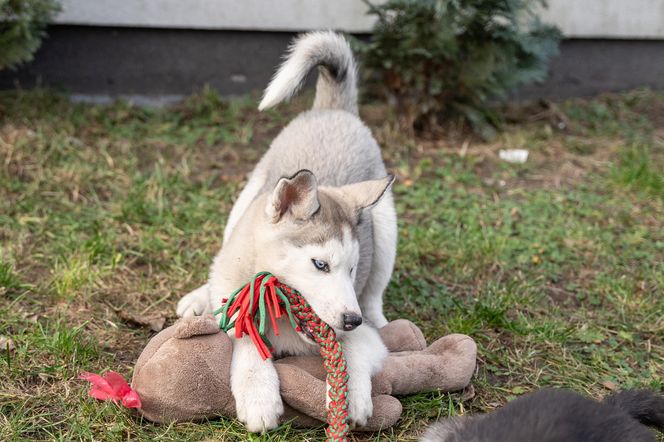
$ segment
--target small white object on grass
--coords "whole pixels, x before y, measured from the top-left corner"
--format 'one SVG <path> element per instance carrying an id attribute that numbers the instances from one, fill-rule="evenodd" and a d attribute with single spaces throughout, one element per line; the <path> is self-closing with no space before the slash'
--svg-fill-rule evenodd
<path id="1" fill-rule="evenodd" d="M 11 351 L 15 349 L 15 345 L 12 339 L 6 336 L 2 335 L 0 335 L 0 354 L 4 351 Z"/>
<path id="2" fill-rule="evenodd" d="M 512 163 L 522 164 L 526 162 L 530 151 L 523 149 L 509 149 L 505 150 L 501 149 L 499 152 L 499 158 L 507 162 Z"/>

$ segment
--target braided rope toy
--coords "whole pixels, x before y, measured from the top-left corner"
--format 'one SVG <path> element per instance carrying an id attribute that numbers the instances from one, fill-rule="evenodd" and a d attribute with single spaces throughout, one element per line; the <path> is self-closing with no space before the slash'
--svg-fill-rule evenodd
<path id="1" fill-rule="evenodd" d="M 298 332 L 302 332 L 304 324 L 308 335 L 320 346 L 320 353 L 324 360 L 324 365 L 327 373 L 328 395 L 330 401 L 327 412 L 327 421 L 326 436 L 328 441 L 345 441 L 349 428 L 348 422 L 347 391 L 348 374 L 341 344 L 336 338 L 336 334 L 332 328 L 320 319 L 298 291 L 278 281 L 276 277 L 267 272 L 258 272 L 249 283 L 235 291 L 228 299 L 222 300 L 223 306 L 214 312 L 215 316 L 221 313 L 220 328 L 227 332 L 235 326 L 235 337 L 240 338 L 245 334 L 249 336 L 264 360 L 271 357 L 273 348 L 266 336 L 266 327 L 268 323 L 268 317 L 276 335 L 280 334 L 276 320 L 286 314 L 291 324 Z"/>

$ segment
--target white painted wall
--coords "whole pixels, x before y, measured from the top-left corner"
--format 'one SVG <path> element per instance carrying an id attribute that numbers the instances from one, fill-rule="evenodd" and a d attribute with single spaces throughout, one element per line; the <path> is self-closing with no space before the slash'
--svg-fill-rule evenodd
<path id="1" fill-rule="evenodd" d="M 361 32 L 370 29 L 372 22 L 366 14 L 366 6 L 359 0 L 110 0 L 61 0 L 63 10 L 56 20 L 61 23 L 79 24 L 208 29 L 267 30 L 295 31 L 328 28 L 353 32 Z"/>
<path id="2" fill-rule="evenodd" d="M 63 11 L 56 21 L 65 24 L 76 24 L 175 28 L 296 31 L 328 28 L 353 32 L 363 32 L 371 29 L 372 19 L 365 14 L 366 8 L 361 0 L 62 0 Z M 549 9 L 542 13 L 543 20 L 557 24 L 568 37 L 595 38 L 664 38 L 664 0 L 549 0 Z"/>
<path id="3" fill-rule="evenodd" d="M 542 13 L 542 20 L 557 24 L 566 36 L 592 38 L 598 37 L 623 38 L 664 38 L 664 0 L 548 0 L 549 8 Z"/>

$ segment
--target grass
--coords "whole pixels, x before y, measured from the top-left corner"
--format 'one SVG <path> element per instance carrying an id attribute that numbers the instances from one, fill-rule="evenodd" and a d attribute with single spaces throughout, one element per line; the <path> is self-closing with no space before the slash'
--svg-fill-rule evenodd
<path id="1" fill-rule="evenodd" d="M 443 416 L 490 411 L 523 393 L 544 386 L 566 387 L 600 399 L 615 387 L 664 389 L 664 94 L 636 91 L 513 111 L 511 122 L 493 143 L 483 143 L 454 130 L 441 139 L 412 139 L 399 132 L 385 107 L 373 104 L 361 110 L 382 146 L 390 169 L 399 176 L 395 191 L 399 216 L 400 238 L 396 268 L 385 299 L 388 318 L 409 317 L 421 327 L 429 340 L 450 332 L 469 333 L 479 345 L 478 371 L 473 381 L 474 393 L 429 393 L 403 397 L 404 412 L 398 426 L 379 434 L 357 435 L 360 440 L 414 440 L 431 420 Z M 198 424 L 152 425 L 113 405 L 89 400 L 78 372 L 113 369 L 129 376 L 133 365 L 152 332 L 119 312 L 135 316 L 163 316 L 172 324 L 175 304 L 181 295 L 201 284 L 220 241 L 225 219 L 246 174 L 284 124 L 307 105 L 306 99 L 262 115 L 254 111 L 255 97 L 227 103 L 206 89 L 172 109 L 140 109 L 123 102 L 107 106 L 76 105 L 49 91 L 2 93 L 0 108 L 0 335 L 11 339 L 14 348 L 0 349 L 0 440 L 115 440 L 138 439 L 179 440 L 309 440 L 321 438 L 322 430 L 298 430 L 285 426 L 264 436 L 248 436 L 240 424 L 226 418 Z M 511 165 L 497 160 L 500 148 L 528 148 L 532 154 L 525 165 Z"/>

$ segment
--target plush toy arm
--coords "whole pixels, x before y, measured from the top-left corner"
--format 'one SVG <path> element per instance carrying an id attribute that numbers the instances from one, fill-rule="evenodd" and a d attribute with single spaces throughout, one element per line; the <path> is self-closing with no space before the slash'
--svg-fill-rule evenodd
<path id="1" fill-rule="evenodd" d="M 318 379 L 299 367 L 293 365 L 277 363 L 275 367 L 279 376 L 280 390 L 284 402 L 303 413 L 316 419 L 322 423 L 326 421 L 326 411 L 325 402 L 326 388 L 325 381 Z M 320 366 L 320 358 L 312 358 L 310 359 Z"/>
<path id="2" fill-rule="evenodd" d="M 389 352 L 416 351 L 420 351 L 426 349 L 426 341 L 420 329 L 411 321 L 404 319 L 398 319 L 390 322 L 379 330 L 379 334 Z"/>
<path id="3" fill-rule="evenodd" d="M 373 380 L 374 394 L 378 393 L 404 395 L 433 390 L 454 391 L 462 389 L 467 386 L 474 372 L 476 364 L 476 344 L 469 336 L 458 334 L 452 334 L 439 339 L 422 352 L 404 352 L 391 354 L 387 357 L 382 372 L 375 376 Z"/>

